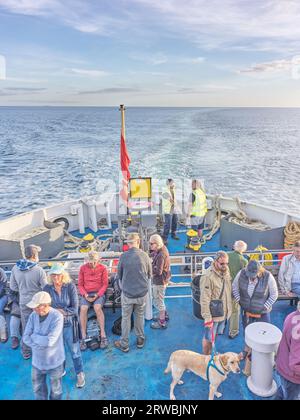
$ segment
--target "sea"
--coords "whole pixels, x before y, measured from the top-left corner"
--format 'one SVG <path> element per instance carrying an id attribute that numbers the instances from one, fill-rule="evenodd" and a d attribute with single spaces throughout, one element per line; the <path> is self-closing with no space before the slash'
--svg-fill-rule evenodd
<path id="1" fill-rule="evenodd" d="M 126 112 L 126 140 L 131 162 L 130 168 L 131 176 L 150 176 L 157 179 L 176 178 L 199 178 L 205 181 L 206 192 L 234 197 L 270 206 L 296 214 L 300 213 L 300 171 L 299 167 L 300 147 L 300 109 L 296 108 L 158 108 L 127 107 Z M 97 183 L 102 179 L 117 179 L 120 163 L 120 113 L 117 107 L 0 107 L 0 219 L 66 200 L 95 194 Z"/>

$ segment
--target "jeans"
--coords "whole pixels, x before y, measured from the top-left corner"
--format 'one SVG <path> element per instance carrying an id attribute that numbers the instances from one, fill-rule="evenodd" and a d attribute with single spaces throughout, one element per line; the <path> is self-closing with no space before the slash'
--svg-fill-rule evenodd
<path id="1" fill-rule="evenodd" d="M 144 315 L 146 303 L 146 297 L 136 298 L 128 298 L 123 293 L 121 298 L 122 314 L 122 322 L 121 327 L 122 331 L 121 342 L 122 347 L 128 347 L 129 343 L 129 336 L 131 329 L 131 317 L 133 311 L 135 315 L 134 323 L 134 327 L 135 333 L 138 338 L 144 338 Z"/>
<path id="2" fill-rule="evenodd" d="M 7 297 L 6 295 L 0 298 L 0 315 L 4 315 L 4 309 L 7 303 L 8 298 Z"/>
<path id="3" fill-rule="evenodd" d="M 79 341 L 78 341 L 74 343 L 73 340 L 73 331 L 72 324 L 65 326 L 63 330 L 63 334 L 64 342 L 65 346 L 70 353 L 72 357 L 75 371 L 77 375 L 82 372 L 83 372 L 83 365 L 81 353 L 80 349 L 80 345 Z"/>
<path id="4" fill-rule="evenodd" d="M 260 322 L 271 323 L 271 318 L 270 313 L 268 313 L 262 314 L 260 318 L 247 318 L 247 317 L 244 311 L 243 313 L 242 320 L 244 330 L 245 330 L 247 326 L 251 324 L 256 322 Z"/>
<path id="5" fill-rule="evenodd" d="M 294 293 L 300 298 L 300 284 L 298 283 L 292 283 L 292 290 L 290 290 Z"/>
<path id="6" fill-rule="evenodd" d="M 278 389 L 277 393 L 274 398 L 276 400 L 300 400 L 300 384 L 296 384 L 289 381 L 284 378 L 280 375 L 278 373 L 280 380 L 280 386 Z"/>
<path id="7" fill-rule="evenodd" d="M 224 321 L 216 322 L 213 323 L 213 329 L 215 340 L 217 339 L 217 335 L 223 334 L 227 323 L 225 319 Z M 204 331 L 204 335 L 203 338 L 208 341 L 211 342 L 212 342 L 212 333 L 211 328 L 205 327 Z"/>
<path id="8" fill-rule="evenodd" d="M 164 216 L 165 220 L 164 225 L 163 238 L 167 239 L 171 228 L 171 234 L 175 234 L 177 229 L 178 218 L 177 214 L 165 214 Z"/>
<path id="9" fill-rule="evenodd" d="M 54 369 L 48 370 L 40 370 L 32 366 L 32 381 L 34 394 L 36 400 L 62 400 L 62 376 L 64 369 L 62 365 Z M 48 393 L 47 381 L 47 375 L 50 380 L 50 397 Z"/>
<path id="10" fill-rule="evenodd" d="M 32 310 L 25 305 L 20 305 L 21 320 L 22 326 L 22 332 L 24 333 L 27 322 L 32 312 Z M 29 353 L 31 353 L 31 348 L 26 345 L 26 344 L 22 342 L 22 352 Z"/>
<path id="11" fill-rule="evenodd" d="M 21 319 L 18 317 L 12 315 L 10 319 L 10 338 L 15 337 L 19 338 L 20 334 Z"/>

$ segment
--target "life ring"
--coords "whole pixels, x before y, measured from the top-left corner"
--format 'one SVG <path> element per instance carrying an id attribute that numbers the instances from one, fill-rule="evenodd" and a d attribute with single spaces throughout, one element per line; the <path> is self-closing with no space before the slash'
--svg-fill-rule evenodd
<path id="1" fill-rule="evenodd" d="M 55 223 L 59 224 L 63 226 L 64 230 L 68 231 L 69 227 L 69 222 L 67 218 L 64 217 L 60 217 L 58 218 L 54 220 L 53 219 L 53 223 Z"/>

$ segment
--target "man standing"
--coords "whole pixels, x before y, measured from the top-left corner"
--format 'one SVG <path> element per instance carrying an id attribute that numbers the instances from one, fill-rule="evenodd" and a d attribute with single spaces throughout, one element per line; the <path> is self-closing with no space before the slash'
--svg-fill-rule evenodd
<path id="1" fill-rule="evenodd" d="M 103 308 L 105 301 L 105 295 L 108 285 L 108 272 L 106 267 L 100 263 L 100 257 L 98 252 L 94 251 L 90 251 L 88 255 L 89 262 L 80 267 L 78 286 L 81 297 L 80 314 L 80 320 L 82 331 L 82 336 L 81 349 L 82 351 L 86 350 L 87 346 L 85 342 L 87 325 L 88 309 L 93 306 L 100 328 L 100 348 L 105 349 L 108 345 L 108 341 L 105 329 L 105 318 Z"/>
<path id="2" fill-rule="evenodd" d="M 247 244 L 243 241 L 240 240 L 235 242 L 233 247 L 234 251 L 229 253 L 228 252 L 229 262 L 229 268 L 232 280 L 234 280 L 239 271 L 246 267 L 248 263 L 247 259 L 242 255 L 247 249 Z M 232 314 L 230 320 L 229 334 L 229 338 L 233 339 L 239 335 L 239 325 L 240 309 L 240 305 L 232 298 Z"/>
<path id="3" fill-rule="evenodd" d="M 282 339 L 277 353 L 276 364 L 277 370 L 280 377 L 280 387 L 275 398 L 277 400 L 300 400 L 300 301 L 298 304 L 298 310 L 289 315 L 285 320 Z"/>
<path id="4" fill-rule="evenodd" d="M 133 311 L 135 315 L 134 327 L 137 338 L 136 344 L 138 348 L 143 348 L 145 343 L 144 324 L 144 316 L 146 301 L 146 296 L 148 292 L 152 274 L 152 265 L 149 256 L 139 248 L 140 244 L 140 236 L 136 233 L 130 233 L 127 238 L 127 242 L 129 250 L 123 254 L 120 258 L 118 266 L 118 275 L 121 281 L 122 295 L 121 299 L 122 313 L 122 332 L 121 339 L 114 343 L 115 347 L 124 352 L 129 352 L 129 337 L 131 326 L 131 317 Z"/>
<path id="5" fill-rule="evenodd" d="M 176 240 L 180 240 L 176 233 L 177 229 L 178 221 L 178 216 L 176 212 L 175 184 L 173 179 L 168 179 L 166 183 L 166 187 L 162 194 L 162 211 L 164 215 L 164 224 L 163 239 L 165 244 L 167 245 L 168 237 L 171 228 L 171 237 Z"/>
<path id="6" fill-rule="evenodd" d="M 203 233 L 204 226 L 205 220 L 205 216 L 207 212 L 207 204 L 206 195 L 204 189 L 199 180 L 192 180 L 192 191 L 189 202 L 188 214 L 190 217 L 191 228 L 197 232 L 200 239 Z"/>
<path id="7" fill-rule="evenodd" d="M 219 251 L 216 255 L 214 262 L 207 272 L 200 277 L 200 294 L 201 314 L 204 319 L 205 332 L 203 339 L 203 353 L 207 355 L 211 354 L 212 348 L 212 331 L 215 337 L 219 334 L 223 334 L 226 325 L 226 321 L 230 318 L 232 310 L 231 285 L 231 279 L 228 267 L 228 257 L 227 253 L 223 251 Z M 216 311 L 216 302 L 220 302 L 217 305 L 219 307 Z"/>
<path id="8" fill-rule="evenodd" d="M 287 295 L 291 295 L 296 294 L 300 299 L 300 241 L 297 241 L 293 248 L 293 252 L 291 255 L 287 255 L 283 257 L 278 277 L 279 285 L 282 292 Z"/>
<path id="9" fill-rule="evenodd" d="M 40 247 L 34 245 L 30 245 L 25 248 L 25 259 L 19 260 L 13 268 L 10 278 L 10 289 L 14 292 L 19 292 L 19 300 L 22 328 L 24 333 L 26 326 L 29 317 L 32 311 L 27 305 L 36 293 L 42 290 L 47 283 L 45 270 L 38 266 Z M 29 359 L 31 356 L 31 351 L 23 341 L 22 344 L 22 352 L 24 359 Z"/>
<path id="10" fill-rule="evenodd" d="M 62 377 L 64 369 L 65 354 L 63 340 L 63 331 L 64 319 L 62 314 L 55 309 L 51 308 L 51 296 L 46 292 L 38 292 L 27 305 L 33 311 L 28 320 L 23 337 L 24 343 L 32 349 L 32 378 L 33 388 L 36 400 L 61 400 L 62 396 Z M 50 396 L 48 395 L 47 380 L 48 376 L 50 380 Z"/>

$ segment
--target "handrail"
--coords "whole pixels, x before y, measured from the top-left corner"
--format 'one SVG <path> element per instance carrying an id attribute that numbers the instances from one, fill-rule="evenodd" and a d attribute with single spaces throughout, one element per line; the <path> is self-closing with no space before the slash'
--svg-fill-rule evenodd
<path id="1" fill-rule="evenodd" d="M 185 258 L 202 257 L 215 256 L 218 251 L 213 251 L 211 252 L 199 252 L 189 253 L 181 252 L 170 254 L 170 257 L 187 257 Z M 61 262 L 82 261 L 87 257 L 84 253 L 82 257 L 62 258 L 58 258 L 40 259 L 39 262 L 42 263 L 47 263 L 51 262 L 52 263 Z M 286 253 L 292 253 L 294 250 L 282 249 L 277 250 L 255 251 L 256 250 L 244 252 L 244 255 L 248 256 L 260 254 L 261 255 L 271 254 Z M 15 265 L 18 260 L 9 260 L 7 261 L 0 261 L 0 266 Z M 102 260 L 111 260 L 118 259 L 120 255 L 116 256 L 108 256 L 102 257 Z M 230 251 L 224 251 L 227 252 L 232 252 Z"/>

